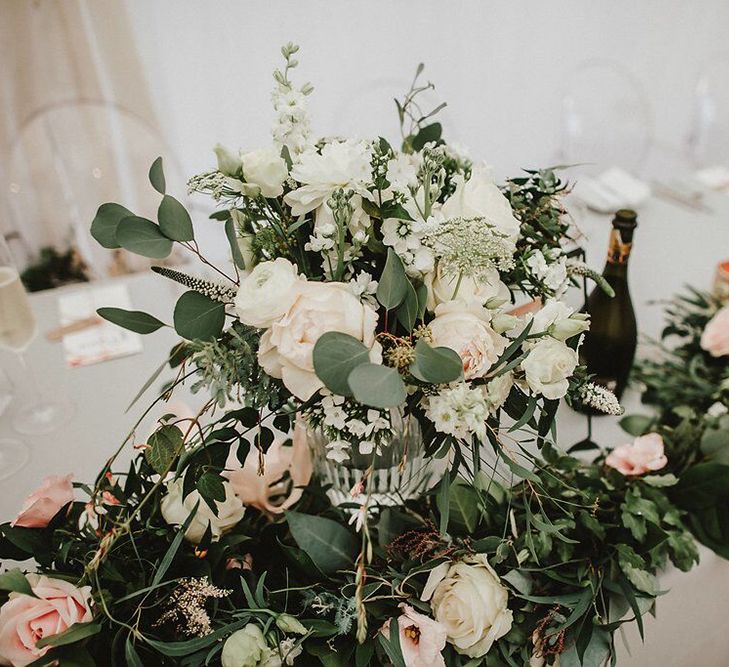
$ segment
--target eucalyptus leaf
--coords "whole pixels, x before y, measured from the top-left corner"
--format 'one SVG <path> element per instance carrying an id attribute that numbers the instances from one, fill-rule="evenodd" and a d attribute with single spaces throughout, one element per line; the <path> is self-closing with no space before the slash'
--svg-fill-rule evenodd
<path id="1" fill-rule="evenodd" d="M 395 308 L 400 305 L 405 298 L 407 293 L 408 279 L 404 267 L 400 258 L 392 248 L 388 248 L 386 261 L 384 269 L 378 284 L 376 295 L 379 302 L 385 309 L 390 310 Z"/>
<path id="2" fill-rule="evenodd" d="M 161 156 L 155 159 L 149 170 L 149 178 L 150 182 L 154 188 L 156 190 L 161 194 L 165 195 L 166 183 L 163 168 L 163 160 Z"/>
<path id="3" fill-rule="evenodd" d="M 163 322 L 152 316 L 142 311 L 131 311 L 119 308 L 109 307 L 105 307 L 97 309 L 97 314 L 104 319 L 121 327 L 140 334 L 147 334 L 155 332 L 161 327 L 166 326 Z"/>
<path id="4" fill-rule="evenodd" d="M 175 329 L 179 335 L 189 340 L 197 339 L 202 340 L 208 340 L 216 338 L 221 335 L 225 322 L 225 306 L 194 290 L 187 291 L 179 298 L 175 307 L 173 318 Z"/>
<path id="5" fill-rule="evenodd" d="M 116 239 L 120 246 L 129 251 L 145 257 L 158 259 L 165 258 L 169 255 L 172 249 L 172 241 L 164 235 L 155 223 L 145 218 L 134 216 L 122 219 L 118 224 L 116 232 Z"/>
<path id="6" fill-rule="evenodd" d="M 109 249 L 115 249 L 121 247 L 118 242 L 116 237 L 118 225 L 122 219 L 135 216 L 132 212 L 120 205 L 115 203 L 105 203 L 100 206 L 91 224 L 91 228 L 90 232 L 93 238 L 103 247 Z"/>
<path id="7" fill-rule="evenodd" d="M 178 200 L 173 197 L 165 194 L 158 208 L 158 217 L 159 227 L 162 233 L 168 238 L 174 241 L 186 242 L 194 240 L 194 232 L 191 217 L 185 208 Z"/>
<path id="8" fill-rule="evenodd" d="M 447 347 L 432 347 L 425 340 L 419 339 L 415 348 L 415 359 L 410 369 L 412 375 L 421 381 L 436 384 L 445 384 L 459 379 L 463 371 L 463 363 L 459 355 L 453 350 Z"/>
<path id="9" fill-rule="evenodd" d="M 355 399 L 362 404 L 381 409 L 395 407 L 403 403 L 407 397 L 405 385 L 397 370 L 386 366 L 370 363 L 363 363 L 354 368 L 348 376 L 348 384 Z"/>
<path id="10" fill-rule="evenodd" d="M 286 512 L 286 516 L 291 533 L 298 546 L 307 554 L 318 568 L 325 574 L 332 574 L 339 570 L 352 569 L 357 549 L 357 539 L 341 524 L 328 518 L 294 512 Z"/>
<path id="11" fill-rule="evenodd" d="M 233 261 L 236 267 L 242 270 L 246 269 L 245 261 L 239 247 L 235 229 L 235 224 L 232 218 L 228 218 L 225 222 L 224 228 Z"/>
<path id="12" fill-rule="evenodd" d="M 409 279 L 406 283 L 406 296 L 396 311 L 397 319 L 408 334 L 412 331 L 419 315 L 419 303 L 417 293 Z"/>
<path id="13" fill-rule="evenodd" d="M 339 332 L 331 331 L 320 336 L 313 349 L 313 363 L 316 374 L 326 387 L 336 394 L 343 396 L 351 396 L 352 392 L 348 383 L 348 378 L 352 370 L 361 364 L 370 362 L 370 353 L 368 349 L 363 343 L 352 336 Z"/>

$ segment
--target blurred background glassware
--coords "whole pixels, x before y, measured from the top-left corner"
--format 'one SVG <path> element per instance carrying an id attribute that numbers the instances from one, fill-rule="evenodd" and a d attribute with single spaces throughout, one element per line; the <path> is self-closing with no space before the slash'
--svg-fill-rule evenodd
<path id="1" fill-rule="evenodd" d="M 399 410 L 391 410 L 391 417 L 394 433 L 392 440 L 381 448 L 381 453 L 373 458 L 373 454 L 364 455 L 352 450 L 349 460 L 340 463 L 327 458 L 327 440 L 321 430 L 310 430 L 309 441 L 313 453 L 314 471 L 323 487 L 327 487 L 327 494 L 332 503 L 337 506 L 346 503 L 363 504 L 369 493 L 370 505 L 395 505 L 419 496 L 427 487 L 433 471 L 424 456 L 421 430 L 417 419 L 411 416 L 404 419 Z M 366 479 L 364 491 L 356 497 L 351 494 L 352 488 Z M 374 459 L 374 468 L 368 476 L 368 471 Z"/>
<path id="2" fill-rule="evenodd" d="M 588 175 L 596 175 L 612 167 L 618 167 L 635 176 L 640 176 L 646 161 L 654 136 L 653 112 L 648 96 L 638 80 L 626 67 L 614 60 L 587 60 L 569 74 L 562 87 L 560 127 L 559 161 L 565 164 L 578 165 L 577 170 Z"/>
<path id="3" fill-rule="evenodd" d="M 0 367 L 0 418 L 6 412 L 15 395 L 14 386 L 8 374 Z"/>
<path id="4" fill-rule="evenodd" d="M 14 417 L 13 424 L 18 432 L 26 434 L 39 434 L 50 433 L 69 419 L 72 413 L 72 405 L 67 398 L 57 397 L 51 399 L 42 391 L 32 370 L 27 364 L 24 355 L 27 348 L 37 333 L 37 323 L 31 307 L 28 295 L 21 281 L 17 267 L 3 236 L 0 234 L 0 347 L 15 353 L 24 369 L 24 375 L 32 385 L 33 394 L 29 402 L 19 407 Z"/>
<path id="5" fill-rule="evenodd" d="M 723 165 L 729 168 L 729 51 L 715 54 L 704 62 L 696 78 L 693 94 L 693 111 L 690 131 L 687 144 L 690 159 L 695 168 Z"/>

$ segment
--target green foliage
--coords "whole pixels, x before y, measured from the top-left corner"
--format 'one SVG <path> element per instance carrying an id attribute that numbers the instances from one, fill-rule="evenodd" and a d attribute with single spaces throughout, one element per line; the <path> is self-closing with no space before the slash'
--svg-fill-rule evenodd
<path id="1" fill-rule="evenodd" d="M 163 160 L 161 156 L 156 158 L 150 167 L 148 177 L 149 175 L 149 180 L 152 185 L 160 194 L 165 195 L 166 183 L 163 168 Z"/>
<path id="2" fill-rule="evenodd" d="M 180 336 L 190 340 L 205 340 L 216 339 L 221 335 L 225 321 L 225 308 L 223 304 L 208 297 L 196 291 L 191 290 L 186 292 L 179 298 L 175 307 L 173 318 L 175 329 Z"/>
<path id="3" fill-rule="evenodd" d="M 377 408 L 388 408 L 395 407 L 403 403 L 407 396 L 405 385 L 397 370 L 381 365 L 367 362 L 359 364 L 349 373 L 348 382 L 352 394 L 357 401 L 366 405 Z"/>
<path id="4" fill-rule="evenodd" d="M 377 299 L 382 304 L 385 309 L 390 310 L 398 307 L 406 297 L 408 293 L 408 285 L 409 281 L 407 277 L 401 260 L 397 254 L 390 248 L 387 253 L 387 259 L 377 289 Z"/>
<path id="5" fill-rule="evenodd" d="M 323 574 L 333 574 L 339 570 L 351 569 L 354 563 L 354 559 L 357 549 L 356 541 L 350 532 L 339 523 L 327 518 L 287 511 L 286 516 L 290 530 L 297 544 L 311 559 Z"/>
<path id="6" fill-rule="evenodd" d="M 343 396 L 352 396 L 352 391 L 349 385 L 348 379 L 352 370 L 361 364 L 369 362 L 370 352 L 362 342 L 347 334 L 336 332 L 327 332 L 318 339 L 313 349 L 313 364 L 317 375 L 327 388 L 336 394 Z"/>
<path id="7" fill-rule="evenodd" d="M 103 248 L 112 249 L 122 247 L 117 240 L 117 229 L 122 219 L 134 217 L 133 213 L 124 207 L 115 203 L 105 203 L 100 206 L 91 224 L 91 235 Z"/>
<path id="8" fill-rule="evenodd" d="M 162 259 L 168 256 L 172 249 L 172 241 L 162 233 L 158 225 L 147 219 L 136 216 L 130 216 L 122 219 L 116 227 L 116 240 L 122 248 L 139 255 L 150 258 Z"/>
<path id="9" fill-rule="evenodd" d="M 186 242 L 194 240 L 194 234 L 192 222 L 189 214 L 182 204 L 174 198 L 165 194 L 158 208 L 158 217 L 159 227 L 162 233 L 168 238 L 174 241 Z"/>
<path id="10" fill-rule="evenodd" d="M 119 308 L 109 307 L 97 308 L 97 314 L 104 319 L 116 325 L 140 334 L 148 334 L 156 331 L 166 325 L 156 318 L 142 311 L 131 311 Z"/>
<path id="11" fill-rule="evenodd" d="M 445 384 L 459 379 L 463 372 L 463 362 L 455 351 L 446 347 L 433 347 L 421 338 L 415 345 L 415 359 L 410 369 L 412 375 L 421 381 L 436 384 Z"/>

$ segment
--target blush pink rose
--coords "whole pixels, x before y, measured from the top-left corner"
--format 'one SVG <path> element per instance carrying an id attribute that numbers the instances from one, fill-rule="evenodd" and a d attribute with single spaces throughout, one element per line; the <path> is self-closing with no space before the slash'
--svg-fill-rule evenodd
<path id="1" fill-rule="evenodd" d="M 259 451 L 252 447 L 243 466 L 235 465 L 237 461 L 234 455 L 229 456 L 228 469 L 223 475 L 228 479 L 234 492 L 245 506 L 252 506 L 271 516 L 280 514 L 292 506 L 301 498 L 304 488 L 310 481 L 313 469 L 305 426 L 301 421 L 296 421 L 291 446 L 286 446 L 278 440 L 272 443 L 264 457 L 264 474 L 259 476 Z"/>
<path id="2" fill-rule="evenodd" d="M 662 469 L 667 463 L 667 458 L 664 453 L 664 444 L 661 436 L 656 433 L 650 433 L 636 438 L 632 444 L 624 444 L 612 450 L 605 460 L 606 465 L 617 470 L 622 474 L 628 476 L 640 475 Z"/>
<path id="3" fill-rule="evenodd" d="M 708 323 L 703 332 L 700 343 L 702 348 L 714 357 L 719 357 L 729 355 L 729 306 L 723 306 Z"/>
<path id="4" fill-rule="evenodd" d="M 0 664 L 15 667 L 23 667 L 43 656 L 51 647 L 36 648 L 36 641 L 61 633 L 76 623 L 84 623 L 92 620 L 90 586 L 79 588 L 66 581 L 33 574 L 29 574 L 27 578 L 36 597 L 12 592 L 7 602 L 0 607 Z"/>
<path id="5" fill-rule="evenodd" d="M 73 476 L 69 474 L 65 476 L 50 476 L 45 479 L 40 487 L 34 491 L 27 497 L 21 510 L 11 524 L 12 527 L 42 528 L 46 527 L 54 516 L 58 513 L 63 506 L 73 501 L 73 487 L 71 481 Z"/>
<path id="6" fill-rule="evenodd" d="M 425 615 L 418 613 L 411 607 L 405 604 L 401 604 L 402 615 L 397 618 L 399 629 L 399 640 L 404 661 L 406 667 L 445 667 L 445 663 L 442 653 L 446 643 L 446 630 L 441 623 Z M 383 626 L 381 631 L 385 636 L 389 636 L 390 630 L 390 619 Z"/>

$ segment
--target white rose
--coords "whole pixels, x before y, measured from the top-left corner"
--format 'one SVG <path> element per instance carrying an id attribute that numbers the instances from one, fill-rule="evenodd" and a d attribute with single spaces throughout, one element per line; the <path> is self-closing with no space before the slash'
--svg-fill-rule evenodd
<path id="1" fill-rule="evenodd" d="M 432 335 L 432 345 L 437 346 L 446 346 L 457 352 L 463 361 L 464 376 L 466 380 L 484 376 L 508 346 L 508 340 L 491 329 L 487 310 L 481 309 L 465 310 L 462 304 L 452 302 L 448 304 L 442 304 L 436 308 L 436 316 L 428 325 Z"/>
<path id="2" fill-rule="evenodd" d="M 273 147 L 254 150 L 240 155 L 244 178 L 247 183 L 258 186 L 262 195 L 267 198 L 280 196 L 283 192 L 283 184 L 288 176 L 288 169 L 285 161 Z"/>
<path id="3" fill-rule="evenodd" d="M 512 624 L 512 612 L 508 608 L 508 591 L 503 585 L 484 554 L 475 554 L 460 561 L 441 564 L 431 571 L 421 598 L 424 602 L 430 600 L 434 618 L 446 628 L 448 642 L 454 646 L 457 652 L 472 658 L 479 658 L 487 654 L 494 642 L 510 631 Z"/>
<path id="4" fill-rule="evenodd" d="M 508 201 L 495 184 L 488 170 L 482 167 L 475 167 L 468 181 L 464 182 L 462 177 L 458 177 L 458 182 L 455 192 L 442 206 L 442 212 L 445 219 L 460 217 L 467 218 L 482 217 L 513 241 L 517 240 L 520 230 L 520 225 L 514 216 L 512 209 Z"/>
<path id="5" fill-rule="evenodd" d="M 235 311 L 243 323 L 257 328 L 268 328 L 285 314 L 297 296 L 299 286 L 304 282 L 298 277 L 297 269 L 291 262 L 283 258 L 277 258 L 276 260 L 263 262 L 259 264 L 242 280 L 235 299 Z"/>
<path id="6" fill-rule="evenodd" d="M 526 376 L 527 383 L 532 391 L 543 396 L 548 399 L 559 399 L 566 394 L 569 384 L 568 379 L 574 371 L 578 363 L 578 357 L 576 352 L 561 341 L 548 337 L 540 340 L 535 344 L 521 364 Z"/>
<path id="7" fill-rule="evenodd" d="M 433 271 L 425 275 L 424 280 L 427 291 L 427 306 L 430 311 L 434 310 L 438 305 L 455 299 L 468 305 L 483 306 L 487 304 L 491 308 L 497 307 L 508 301 L 510 296 L 508 288 L 500 279 L 500 275 L 496 269 L 492 269 L 480 277 L 463 276 L 456 294 L 456 286 L 458 282 L 458 275 L 454 273 L 444 273 L 439 262 Z"/>
<path id="8" fill-rule="evenodd" d="M 224 645 L 221 656 L 222 667 L 257 667 L 263 663 L 270 657 L 271 651 L 260 627 L 254 623 L 250 623 L 229 636 Z"/>
<path id="9" fill-rule="evenodd" d="M 214 539 L 219 538 L 222 534 L 236 526 L 244 516 L 245 508 L 233 491 L 229 483 L 223 480 L 226 495 L 224 501 L 215 501 L 218 511 L 217 517 L 196 489 L 183 498 L 183 479 L 177 479 L 167 484 L 167 493 L 162 499 L 160 507 L 162 515 L 166 522 L 172 525 L 182 526 L 186 521 L 197 504 L 197 510 L 185 534 L 185 538 L 195 544 L 199 543 L 209 525 Z"/>
<path id="10" fill-rule="evenodd" d="M 381 362 L 381 347 L 374 337 L 378 317 L 376 311 L 356 298 L 345 283 L 328 283 L 302 282 L 294 301 L 286 314 L 262 336 L 259 348 L 259 362 L 265 372 L 274 377 L 282 379 L 285 386 L 299 399 L 307 400 L 324 385 L 314 372 L 313 361 L 313 349 L 320 336 L 326 332 L 335 331 L 348 334 L 363 342 L 370 350 L 370 358 L 375 363 Z"/>
<path id="11" fill-rule="evenodd" d="M 510 393 L 512 387 L 514 383 L 513 372 L 509 371 L 500 375 L 481 387 L 482 391 L 491 411 L 494 412 L 500 408 L 506 401 Z"/>
<path id="12" fill-rule="evenodd" d="M 563 341 L 589 329 L 589 315 L 582 313 L 575 313 L 573 308 L 560 301 L 550 300 L 539 310 L 533 316 L 533 325 L 530 333 L 540 333 L 545 332 L 557 340 Z"/>

